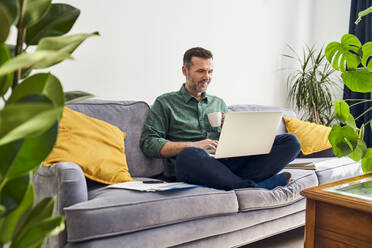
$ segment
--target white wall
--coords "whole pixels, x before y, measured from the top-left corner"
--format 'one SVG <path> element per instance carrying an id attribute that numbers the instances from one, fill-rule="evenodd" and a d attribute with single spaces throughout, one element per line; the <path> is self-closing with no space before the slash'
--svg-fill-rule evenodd
<path id="1" fill-rule="evenodd" d="M 208 92 L 224 98 L 227 104 L 250 103 L 283 106 L 288 106 L 286 94 L 286 72 L 280 69 L 294 66 L 280 55 L 287 52 L 286 43 L 301 51 L 303 45 L 315 42 L 322 44 L 339 39 L 343 33 L 347 33 L 350 0 L 131 0 L 82 0 L 78 1 L 66 0 L 61 2 L 69 3 L 83 11 L 71 33 L 100 31 L 101 36 L 89 39 L 74 53 L 75 61 L 67 61 L 51 69 L 61 80 L 66 90 L 83 90 L 88 91 L 104 99 L 125 99 L 144 100 L 151 104 L 158 95 L 169 91 L 178 90 L 184 81 L 181 71 L 182 57 L 185 50 L 194 46 L 201 46 L 211 50 L 214 54 L 215 74 Z"/>

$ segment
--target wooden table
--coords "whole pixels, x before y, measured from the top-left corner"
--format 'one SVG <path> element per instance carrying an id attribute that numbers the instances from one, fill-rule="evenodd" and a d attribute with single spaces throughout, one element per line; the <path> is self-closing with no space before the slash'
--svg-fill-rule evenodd
<path id="1" fill-rule="evenodd" d="M 306 213 L 305 240 L 305 248 L 315 247 L 326 248 L 330 248 L 334 247 L 341 248 L 350 248 L 354 247 L 367 248 L 372 248 L 372 201 L 325 191 L 325 189 L 366 178 L 372 178 L 372 173 L 369 174 L 311 188 L 306 189 L 300 193 L 307 198 Z"/>

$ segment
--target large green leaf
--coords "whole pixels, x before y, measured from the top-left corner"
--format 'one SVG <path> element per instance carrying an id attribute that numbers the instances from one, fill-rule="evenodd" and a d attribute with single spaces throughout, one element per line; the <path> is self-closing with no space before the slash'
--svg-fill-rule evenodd
<path id="1" fill-rule="evenodd" d="M 367 173 L 372 172 L 372 148 L 368 148 L 366 153 L 364 157 L 361 162 L 361 167 L 364 173 Z"/>
<path id="2" fill-rule="evenodd" d="M 365 43 L 362 48 L 362 53 L 363 53 L 361 62 L 363 66 L 367 68 L 368 71 L 372 72 L 372 64 L 370 60 L 370 59 L 372 56 L 372 42 L 367 42 L 369 43 Z"/>
<path id="3" fill-rule="evenodd" d="M 60 229 L 60 224 L 54 225 L 55 226 L 50 225 L 45 229 L 39 227 L 45 227 L 45 223 L 55 218 L 52 218 L 54 209 L 55 201 L 55 197 L 49 197 L 42 200 L 33 208 L 23 226 L 16 235 L 14 242 L 15 247 L 27 247 L 34 244 L 39 242 L 45 238 L 45 237 L 56 229 Z M 60 220 L 64 221 L 62 216 L 56 218 L 62 218 Z"/>
<path id="4" fill-rule="evenodd" d="M 328 44 L 325 50 L 325 54 L 327 59 L 334 69 L 342 72 L 346 71 L 346 64 L 348 69 L 356 69 L 360 63 L 359 50 L 362 46 L 358 38 L 351 34 L 344 34 L 341 39 L 341 43 L 337 42 L 332 42 Z"/>
<path id="5" fill-rule="evenodd" d="M 22 201 L 28 189 L 29 185 L 31 182 L 31 173 L 27 174 L 27 175 L 20 177 L 7 181 L 5 185 L 1 190 L 0 200 L 0 204 L 6 207 L 6 210 L 5 215 L 7 215 L 18 207 Z"/>
<path id="6" fill-rule="evenodd" d="M 72 54 L 77 47 L 86 39 L 89 37 L 94 36 L 99 34 L 97 33 L 93 33 L 91 34 L 78 34 L 66 36 L 48 37 L 41 39 L 39 43 L 36 51 L 55 51 L 56 53 L 65 54 Z M 57 61 L 50 59 L 52 60 L 47 60 L 43 61 L 35 66 L 35 68 L 39 69 L 49 67 L 54 65 L 62 61 L 64 59 Z"/>
<path id="7" fill-rule="evenodd" d="M 13 73 L 8 73 L 8 74 L 1 76 L 0 77 L 0 96 L 2 96 L 7 92 L 11 85 L 13 78 Z M 0 44 L 0 66 L 1 66 L 7 61 L 11 58 L 10 55 L 7 45 L 3 44 Z"/>
<path id="8" fill-rule="evenodd" d="M 52 5 L 47 14 L 43 19 L 33 26 L 27 29 L 27 32 L 25 40 L 26 44 L 31 45 L 36 45 L 41 38 L 54 36 L 58 36 L 63 35 L 70 31 L 75 22 L 80 14 L 80 10 L 77 9 L 70 5 L 66 4 L 52 4 Z"/>
<path id="9" fill-rule="evenodd" d="M 23 0 L 24 4 L 22 14 L 22 22 L 20 26 L 22 28 L 26 28 L 31 26 L 35 24 L 43 18 L 47 13 L 51 5 L 51 0 Z"/>
<path id="10" fill-rule="evenodd" d="M 35 193 L 33 185 L 29 184 L 27 191 L 22 201 L 17 208 L 5 217 L 0 220 L 0 243 L 6 243 L 10 241 L 14 237 L 16 232 L 21 228 L 25 220 L 25 218 L 31 210 L 35 199 Z"/>
<path id="11" fill-rule="evenodd" d="M 29 228 L 41 221 L 45 219 L 49 218 L 53 216 L 53 213 L 55 201 L 55 197 L 47 197 L 43 199 L 32 209 L 26 220 L 22 229 L 20 229 L 18 235 L 22 235 L 22 233 L 26 232 Z"/>
<path id="12" fill-rule="evenodd" d="M 337 124 L 333 125 L 333 126 L 328 138 L 333 148 L 333 150 L 334 154 L 338 157 L 342 157 L 348 155 L 353 152 L 353 151 L 356 147 L 358 143 L 359 138 L 357 134 L 354 129 L 348 126 L 341 127 L 341 126 Z"/>
<path id="13" fill-rule="evenodd" d="M 334 114 L 336 119 L 343 123 L 344 123 L 353 128 L 356 128 L 356 125 L 354 117 L 352 116 L 350 112 L 349 105 L 344 101 L 337 101 L 337 99 L 334 103 L 334 109 L 335 107 Z"/>
<path id="14" fill-rule="evenodd" d="M 0 146 L 0 159 L 1 157 L 0 164 L 0 182 L 3 181 L 5 176 L 9 173 L 10 167 L 15 160 L 20 149 L 23 143 L 23 139 L 21 140 L 17 140 L 4 145 Z"/>
<path id="15" fill-rule="evenodd" d="M 98 35 L 98 33 L 93 33 L 91 34 L 77 34 L 70 36 L 47 37 L 40 40 L 39 45 L 36 51 L 32 53 L 23 53 L 7 61 L 4 65 L 0 67 L 0 76 L 8 73 L 13 72 L 19 69 L 24 68 L 33 69 L 31 68 L 41 69 L 49 67 L 58 63 L 68 58 L 71 58 L 71 53 L 87 38 L 93 36 Z"/>
<path id="16" fill-rule="evenodd" d="M 72 54 L 75 49 L 85 40 L 90 37 L 99 35 L 98 31 L 93 33 L 82 33 L 78 34 L 61 36 L 55 37 L 49 37 L 41 39 L 38 45 L 37 50 L 41 50 L 58 51 L 62 50 Z"/>
<path id="17" fill-rule="evenodd" d="M 12 244 L 9 248 L 28 247 L 39 247 L 45 239 L 49 236 L 56 235 L 65 229 L 64 220 L 64 216 L 56 216 L 58 217 L 49 218 L 42 221 L 35 225 L 31 228 L 24 234 L 22 236 L 18 236 L 16 240 Z"/>
<path id="18" fill-rule="evenodd" d="M 86 92 L 80 91 L 69 91 L 64 93 L 65 95 L 65 103 L 66 105 L 77 102 L 80 102 L 87 99 L 94 97 L 95 96 L 91 94 Z"/>
<path id="19" fill-rule="evenodd" d="M 20 4 L 19 5 L 19 0 L 1 0 L 1 4 L 3 4 L 8 10 L 8 14 L 11 16 L 12 20 L 12 24 L 15 24 L 18 20 Z"/>
<path id="20" fill-rule="evenodd" d="M 0 204 L 0 216 L 2 216 L 5 212 L 6 210 L 5 206 L 4 206 Z M 1 230 L 1 223 L 0 225 L 0 232 Z"/>
<path id="21" fill-rule="evenodd" d="M 55 106 L 64 106 L 64 95 L 61 83 L 60 82 L 57 77 L 49 73 L 38 73 L 40 74 L 35 74 L 21 82 L 13 92 L 11 96 L 8 100 L 7 104 L 15 103 L 26 96 L 32 94 L 41 94 L 47 96 L 52 101 Z"/>
<path id="22" fill-rule="evenodd" d="M 56 107 L 49 104 L 29 104 L 15 104 L 7 105 L 4 109 L 0 111 L 0 145 L 8 143 L 18 139 L 32 137 L 40 135 L 51 127 L 55 123 L 59 116 L 61 112 L 61 107 Z"/>
<path id="23" fill-rule="evenodd" d="M 24 141 L 15 159 L 12 164 L 11 168 L 8 174 L 8 178 L 12 178 L 17 177 L 35 169 L 39 167 L 40 165 L 46 158 L 52 150 L 55 144 L 57 138 L 58 130 L 58 122 L 56 122 L 51 128 L 41 135 L 39 136 L 27 138 Z"/>
<path id="24" fill-rule="evenodd" d="M 8 37 L 10 29 L 12 23 L 12 19 L 8 12 L 8 9 L 2 5 L 0 2 L 0 44 L 6 41 Z"/>
<path id="25" fill-rule="evenodd" d="M 70 54 L 64 51 L 43 51 L 39 50 L 41 51 L 36 51 L 32 53 L 23 53 L 7 61 L 4 65 L 0 67 L 0 76 L 10 73 L 22 68 L 35 68 L 33 67 L 42 68 L 46 68 L 41 66 L 44 64 L 54 64 L 64 60 L 64 59 L 71 58 Z"/>
<path id="26" fill-rule="evenodd" d="M 372 73 L 367 70 L 364 68 L 359 68 L 354 71 L 349 71 L 343 72 L 341 76 L 343 80 L 345 85 L 351 90 L 357 92 L 367 93 L 372 91 Z"/>
<path id="27" fill-rule="evenodd" d="M 348 157 L 349 157 L 355 161 L 359 161 L 363 158 L 367 151 L 367 147 L 365 142 L 364 141 L 364 140 L 359 138 L 357 144 L 358 145 L 354 148 L 353 152 L 348 155 Z"/>
<path id="28" fill-rule="evenodd" d="M 358 18 L 355 22 L 355 24 L 357 24 L 361 21 L 363 16 L 367 15 L 372 12 L 372 6 L 364 10 L 359 12 L 358 14 Z"/>

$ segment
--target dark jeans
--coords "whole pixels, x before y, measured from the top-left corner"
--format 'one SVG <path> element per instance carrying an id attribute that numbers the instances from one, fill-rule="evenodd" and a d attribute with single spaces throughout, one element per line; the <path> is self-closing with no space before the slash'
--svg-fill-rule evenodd
<path id="1" fill-rule="evenodd" d="M 250 187 L 257 187 L 256 183 L 269 179 L 275 175 L 297 156 L 300 151 L 301 146 L 296 136 L 292 134 L 281 134 L 276 136 L 271 152 L 268 154 L 220 159 L 216 159 L 208 155 L 205 150 L 197 148 L 187 148 L 178 154 L 176 161 L 176 174 L 177 180 L 193 184 L 196 184 L 219 189 L 227 190 Z"/>

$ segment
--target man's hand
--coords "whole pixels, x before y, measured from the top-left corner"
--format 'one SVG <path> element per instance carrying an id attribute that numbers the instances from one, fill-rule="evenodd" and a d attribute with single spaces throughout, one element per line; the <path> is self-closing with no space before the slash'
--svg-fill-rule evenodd
<path id="1" fill-rule="evenodd" d="M 184 149 L 190 147 L 194 147 L 203 149 L 210 153 L 214 154 L 218 145 L 218 141 L 214 140 L 207 139 L 203 140 L 194 142 L 175 142 L 169 141 L 164 144 L 160 151 L 160 155 L 163 157 L 171 157 L 176 155 Z"/>
<path id="2" fill-rule="evenodd" d="M 196 142 L 192 142 L 192 146 L 194 147 L 203 149 L 210 153 L 212 153 L 214 154 L 216 150 L 218 145 L 218 141 L 214 140 L 207 139 L 199 141 Z"/>

